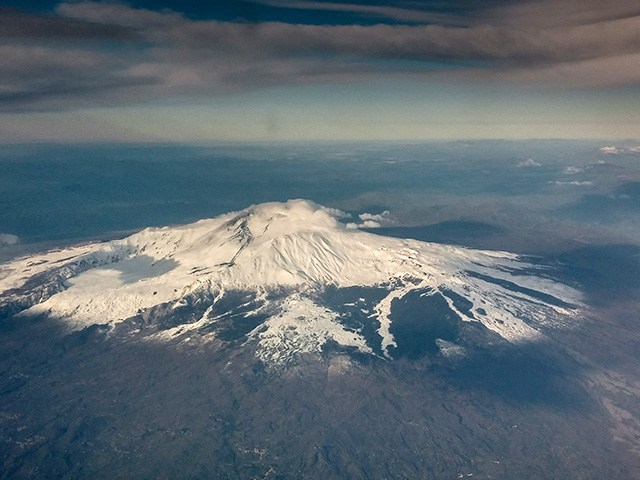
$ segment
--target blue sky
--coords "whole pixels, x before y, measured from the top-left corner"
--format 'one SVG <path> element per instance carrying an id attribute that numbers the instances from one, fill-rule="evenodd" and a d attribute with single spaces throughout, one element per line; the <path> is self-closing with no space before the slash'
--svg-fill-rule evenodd
<path id="1" fill-rule="evenodd" d="M 83 142 L 102 141 L 408 140 L 479 138 L 639 138 L 640 132 L 640 4 L 626 0 L 447 1 L 363 1 L 267 0 L 245 1 L 223 0 L 216 2 L 89 2 L 5 1 L 0 9 L 0 142 L 45 141 Z"/>

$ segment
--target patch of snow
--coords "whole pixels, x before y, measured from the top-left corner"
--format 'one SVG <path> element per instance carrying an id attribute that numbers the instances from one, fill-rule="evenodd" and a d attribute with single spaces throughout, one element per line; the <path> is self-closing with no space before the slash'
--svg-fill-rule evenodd
<path id="1" fill-rule="evenodd" d="M 446 357 L 463 357 L 466 353 L 464 348 L 451 342 L 438 338 L 435 342 L 439 349 L 441 354 Z"/>
<path id="2" fill-rule="evenodd" d="M 332 340 L 343 346 L 352 346 L 364 353 L 373 353 L 364 338 L 357 333 L 345 330 L 336 320 L 336 314 L 328 309 L 317 305 L 311 300 L 299 294 L 293 294 L 283 302 L 281 312 L 268 320 L 249 334 L 250 338 L 258 339 L 258 347 L 257 355 L 261 360 L 270 365 L 283 365 L 296 355 L 303 353 L 320 353 L 322 347 L 328 340 Z"/>

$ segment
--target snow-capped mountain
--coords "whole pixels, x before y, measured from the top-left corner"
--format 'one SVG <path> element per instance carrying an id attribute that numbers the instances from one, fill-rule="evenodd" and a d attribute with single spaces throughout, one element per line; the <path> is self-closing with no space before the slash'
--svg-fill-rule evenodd
<path id="1" fill-rule="evenodd" d="M 480 325 L 513 343 L 542 337 L 547 329 L 571 323 L 581 303 L 580 292 L 546 278 L 545 270 L 510 253 L 485 251 L 381 236 L 354 229 L 338 221 L 341 213 L 304 200 L 292 200 L 285 203 L 268 203 L 183 226 L 146 229 L 122 240 L 85 245 L 22 258 L 0 266 L 0 316 L 46 315 L 62 319 L 74 328 L 103 323 L 115 328 L 127 321 L 148 329 L 147 338 L 158 340 L 216 338 L 255 346 L 257 356 L 267 364 L 285 364 L 302 352 L 317 352 L 330 341 L 350 350 L 391 358 L 405 347 L 421 350 L 420 341 L 448 356 L 462 350 L 455 345 L 459 323 Z"/>

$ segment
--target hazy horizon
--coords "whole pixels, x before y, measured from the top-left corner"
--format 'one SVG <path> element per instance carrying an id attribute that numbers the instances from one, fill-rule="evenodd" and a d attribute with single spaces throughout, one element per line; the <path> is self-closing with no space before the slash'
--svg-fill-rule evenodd
<path id="1" fill-rule="evenodd" d="M 543 140 L 513 141 L 475 140 L 446 142 L 292 142 L 204 144 L 16 144 L 0 146 L 0 164 L 4 173 L 0 202 L 6 207 L 0 215 L 0 234 L 7 235 L 3 250 L 8 251 L 9 238 L 14 244 L 103 238 L 147 227 L 187 223 L 265 202 L 303 198 L 356 215 L 389 210 L 392 219 L 385 226 L 425 226 L 445 222 L 474 221 L 504 229 L 484 246 L 528 252 L 570 248 L 581 238 L 588 243 L 637 243 L 636 209 L 640 146 L 634 142 Z"/>

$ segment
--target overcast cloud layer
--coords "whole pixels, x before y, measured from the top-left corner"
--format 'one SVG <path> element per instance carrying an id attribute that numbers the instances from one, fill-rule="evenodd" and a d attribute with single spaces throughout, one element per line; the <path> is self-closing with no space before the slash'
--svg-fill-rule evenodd
<path id="1" fill-rule="evenodd" d="M 6 9 L 0 10 L 0 109 L 5 111 L 62 110 L 83 106 L 109 106 L 161 98 L 206 96 L 282 85 L 347 83 L 402 76 L 447 81 L 504 83 L 556 89 L 640 85 L 640 4 L 626 0 L 570 0 L 503 3 L 487 2 L 483 9 L 471 8 L 469 2 L 454 2 L 446 9 L 410 9 L 402 3 L 379 5 L 357 5 L 323 2 L 266 0 L 259 2 L 274 8 L 350 13 L 351 24 L 305 24 L 282 21 L 225 21 L 190 18 L 179 12 L 168 10 L 153 11 L 120 3 L 95 2 L 61 3 L 51 12 L 28 13 Z"/>

